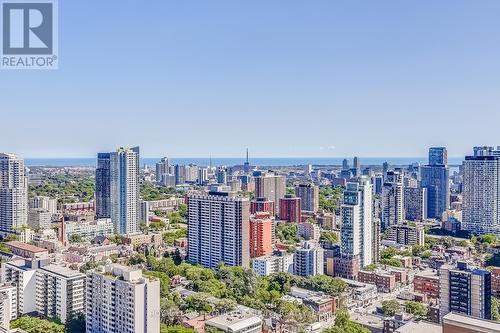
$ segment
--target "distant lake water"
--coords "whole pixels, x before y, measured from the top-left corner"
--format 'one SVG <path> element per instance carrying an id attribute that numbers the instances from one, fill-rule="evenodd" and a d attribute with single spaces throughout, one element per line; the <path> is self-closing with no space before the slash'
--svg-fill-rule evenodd
<path id="1" fill-rule="evenodd" d="M 341 165 L 344 158 L 332 157 L 297 157 L 275 158 L 257 158 L 250 158 L 250 164 L 257 166 L 279 166 L 316 165 Z M 26 158 L 25 163 L 27 167 L 40 166 L 53 166 L 57 167 L 70 166 L 96 166 L 96 158 Z M 427 157 L 370 157 L 364 158 L 360 157 L 361 165 L 381 165 L 386 161 L 391 165 L 405 166 L 416 162 L 422 164 L 427 164 Z M 210 163 L 210 158 L 169 158 L 170 164 L 195 164 L 201 166 L 208 166 Z M 242 158 L 212 158 L 212 166 L 224 165 L 228 166 L 241 165 L 246 161 Z M 154 166 L 156 162 L 161 158 L 140 158 L 141 166 L 144 165 Z M 449 165 L 462 165 L 463 157 L 449 157 Z M 352 158 L 348 158 L 348 159 L 352 165 Z"/>

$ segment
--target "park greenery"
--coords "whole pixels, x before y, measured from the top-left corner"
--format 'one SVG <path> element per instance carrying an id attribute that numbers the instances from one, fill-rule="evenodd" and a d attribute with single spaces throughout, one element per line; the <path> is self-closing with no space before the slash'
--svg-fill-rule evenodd
<path id="1" fill-rule="evenodd" d="M 187 229 L 185 228 L 181 228 L 183 229 L 179 229 L 172 231 L 168 231 L 163 234 L 163 241 L 168 245 L 173 245 L 176 239 L 183 238 L 187 236 Z"/>
<path id="2" fill-rule="evenodd" d="M 401 304 L 396 300 L 392 299 L 390 300 L 384 300 L 382 303 L 382 310 L 385 316 L 393 316 L 397 313 L 401 312 L 402 308 Z"/>
<path id="3" fill-rule="evenodd" d="M 407 313 L 412 315 L 419 320 L 424 320 L 428 318 L 428 309 L 426 305 L 422 303 L 414 301 L 405 301 L 404 305 L 400 304 L 397 300 L 392 299 L 390 300 L 386 300 L 382 302 L 382 310 L 385 316 L 392 316 L 403 311 Z"/>
<path id="4" fill-rule="evenodd" d="M 179 325 L 175 325 L 169 326 L 165 324 L 161 324 L 160 329 L 160 333 L 195 333 L 197 332 L 193 329 L 184 327 L 185 326 Z"/>
<path id="5" fill-rule="evenodd" d="M 184 193 L 172 187 L 165 187 L 163 186 L 157 187 L 150 183 L 145 183 L 140 185 L 140 195 L 143 200 L 148 201 L 152 201 L 168 199 L 174 197 L 183 197 Z"/>
<path id="6" fill-rule="evenodd" d="M 323 186 L 319 188 L 319 206 L 320 210 L 331 213 L 335 211 L 338 207 L 338 204 L 341 198 L 344 189 L 343 187 Z"/>
<path id="7" fill-rule="evenodd" d="M 397 259 L 393 258 L 389 258 L 391 259 L 380 259 L 379 263 L 382 265 L 384 265 L 396 267 L 403 267 L 403 265 L 401 261 Z"/>
<path id="8" fill-rule="evenodd" d="M 95 180 L 93 176 L 89 175 L 58 174 L 56 175 L 47 176 L 40 185 L 30 185 L 29 190 L 30 196 L 46 196 L 54 198 L 57 198 L 59 203 L 63 203 L 82 202 L 89 201 L 93 198 L 95 190 Z"/>
<path id="9" fill-rule="evenodd" d="M 146 270 L 145 275 L 155 276 L 160 280 L 161 290 L 161 322 L 169 326 L 179 324 L 177 315 L 173 315 L 181 311 L 188 312 L 195 311 L 199 313 L 211 313 L 215 311 L 228 311 L 235 308 L 239 304 L 260 310 L 272 311 L 279 315 L 284 325 L 305 325 L 314 321 L 313 313 L 309 308 L 303 305 L 283 300 L 282 296 L 288 293 L 291 287 L 295 286 L 311 290 L 322 291 L 334 295 L 339 295 L 345 291 L 347 286 L 343 280 L 323 275 L 305 278 L 286 273 L 279 273 L 266 277 L 257 277 L 253 269 L 241 267 L 229 267 L 221 264 L 216 271 L 187 263 L 176 264 L 173 258 L 168 257 L 159 259 L 151 256 L 144 258 Z M 190 282 L 188 288 L 198 293 L 189 296 L 183 301 L 177 292 L 169 290 L 170 280 L 175 276 L 183 276 Z"/>
<path id="10" fill-rule="evenodd" d="M 276 226 L 276 237 L 283 243 L 288 244 L 290 245 L 295 244 L 301 240 L 301 238 L 298 234 L 298 228 L 297 224 L 293 223 L 278 223 Z"/>
<path id="11" fill-rule="evenodd" d="M 66 332 L 65 330 L 65 326 L 62 324 L 54 321 L 50 321 L 34 317 L 28 316 L 23 316 L 11 322 L 10 325 L 11 329 L 17 329 L 15 328 L 21 329 L 29 333 L 62 333 Z"/>
<path id="12" fill-rule="evenodd" d="M 337 310 L 334 326 L 323 331 L 325 333 L 370 333 L 370 331 L 361 325 L 350 320 L 350 316 L 348 312 L 344 309 Z"/>
<path id="13" fill-rule="evenodd" d="M 417 319 L 422 319 L 424 320 L 428 318 L 428 309 L 425 304 L 419 302 L 413 301 L 409 301 L 405 302 L 404 307 L 406 313 L 414 315 Z"/>

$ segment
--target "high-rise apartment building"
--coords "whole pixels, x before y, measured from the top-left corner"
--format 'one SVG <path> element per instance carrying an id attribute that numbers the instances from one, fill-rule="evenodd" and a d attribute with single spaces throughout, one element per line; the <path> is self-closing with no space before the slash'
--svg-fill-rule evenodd
<path id="1" fill-rule="evenodd" d="M 208 181 L 208 168 L 204 167 L 200 167 L 198 170 L 198 172 L 197 183 L 200 185 L 205 185 Z"/>
<path id="2" fill-rule="evenodd" d="M 164 157 L 163 157 L 160 161 L 156 163 L 156 183 L 159 185 L 163 184 L 162 183 L 162 178 L 164 175 L 168 175 L 170 172 L 170 166 L 168 158 Z"/>
<path id="3" fill-rule="evenodd" d="M 36 309 L 38 314 L 48 318 L 58 318 L 63 324 L 73 315 L 80 313 L 85 313 L 85 284 L 86 276 L 82 273 L 69 268 L 52 264 L 37 269 L 36 274 Z"/>
<path id="4" fill-rule="evenodd" d="M 46 229 L 50 229 L 52 220 L 52 214 L 49 212 L 43 209 L 29 209 L 28 218 L 28 225 L 31 229 L 36 230 Z"/>
<path id="5" fill-rule="evenodd" d="M 499 155 L 500 151 L 495 150 L 491 147 L 474 147 L 474 156 L 466 156 L 463 165 L 463 194 L 462 217 L 462 229 L 478 234 L 493 233 L 500 237 L 500 159 Z"/>
<path id="6" fill-rule="evenodd" d="M 347 159 L 343 159 L 342 164 L 342 170 L 349 170 L 350 168 L 349 161 Z"/>
<path id="7" fill-rule="evenodd" d="M 199 167 L 198 166 L 193 164 L 190 164 L 185 166 L 185 181 L 192 184 L 196 183 L 198 178 L 198 171 Z"/>
<path id="8" fill-rule="evenodd" d="M 404 187 L 404 197 L 405 219 L 412 221 L 424 221 L 427 217 L 427 189 L 420 187 Z"/>
<path id="9" fill-rule="evenodd" d="M 175 185 L 185 184 L 186 182 L 186 166 L 184 165 L 178 165 L 178 164 L 174 166 Z"/>
<path id="10" fill-rule="evenodd" d="M 35 196 L 31 198 L 30 198 L 28 203 L 29 209 L 41 209 L 48 212 L 52 215 L 56 214 L 57 212 L 57 199 L 52 198 L 45 196 Z"/>
<path id="11" fill-rule="evenodd" d="M 24 160 L 13 154 L 5 153 L 0 153 L 0 232 L 4 233 L 11 233 L 16 228 L 22 227 L 27 225 L 28 213 L 28 190 L 27 179 L 25 172 Z"/>
<path id="12" fill-rule="evenodd" d="M 123 148 L 119 148 L 117 151 L 110 154 L 110 166 L 111 210 L 111 218 L 114 224 L 116 233 L 121 234 L 128 234 L 137 232 L 139 220 L 139 146 L 131 149 Z"/>
<path id="13" fill-rule="evenodd" d="M 275 203 L 275 214 L 279 216 L 280 208 L 280 199 L 284 197 L 286 193 L 286 178 L 285 176 L 259 172 L 254 172 L 255 186 L 255 193 L 257 198 L 262 197 L 272 201 Z"/>
<path id="14" fill-rule="evenodd" d="M 279 200 L 279 205 L 280 209 L 279 212 L 279 216 L 280 220 L 291 222 L 295 222 L 297 223 L 301 222 L 301 198 L 295 197 L 291 195 L 287 195 Z"/>
<path id="15" fill-rule="evenodd" d="M 95 182 L 96 186 L 95 194 L 96 202 L 96 218 L 111 218 L 111 186 L 110 163 L 110 153 L 98 153 L 97 158 L 96 178 Z"/>
<path id="16" fill-rule="evenodd" d="M 0 285 L 0 332 L 9 332 L 10 328 L 10 322 L 18 318 L 17 311 L 17 294 L 16 296 L 17 291 L 16 286 L 11 284 Z"/>
<path id="17" fill-rule="evenodd" d="M 248 198 L 237 197 L 232 193 L 217 192 L 189 194 L 187 198 L 188 212 L 188 261 L 201 265 L 207 268 L 216 268 L 221 261 L 228 266 L 249 266 L 249 217 L 249 203 Z"/>
<path id="18" fill-rule="evenodd" d="M 250 206 L 250 210 L 251 214 L 254 214 L 258 212 L 269 212 L 273 217 L 275 214 L 275 206 L 274 202 L 269 200 L 265 198 L 256 198 L 251 201 Z"/>
<path id="19" fill-rule="evenodd" d="M 375 175 L 372 179 L 372 183 L 374 187 L 374 193 L 377 194 L 382 194 L 383 185 L 384 181 L 384 176 L 382 175 Z"/>
<path id="20" fill-rule="evenodd" d="M 299 184 L 295 189 L 295 195 L 301 199 L 301 207 L 303 211 L 313 212 L 317 212 L 319 209 L 319 188 L 311 184 Z"/>
<path id="21" fill-rule="evenodd" d="M 280 252 L 275 254 L 254 258 L 252 261 L 252 265 L 253 269 L 258 276 L 268 276 L 275 273 L 284 272 L 293 273 L 294 257 L 293 253 L 284 252 Z"/>
<path id="22" fill-rule="evenodd" d="M 386 174 L 386 179 L 383 186 L 382 193 L 382 231 L 384 231 L 391 225 L 403 223 L 405 218 L 404 213 L 404 197 L 403 178 L 400 172 L 393 171 L 388 171 Z"/>
<path id="23" fill-rule="evenodd" d="M 387 235 L 387 239 L 403 245 L 417 245 L 424 246 L 424 227 L 421 225 L 413 225 L 403 224 L 401 225 L 393 225 L 389 227 Z"/>
<path id="24" fill-rule="evenodd" d="M 450 181 L 446 147 L 441 147 L 429 148 L 429 165 L 423 166 L 421 168 L 421 187 L 425 188 L 427 192 L 427 217 L 432 218 L 441 219 L 443 212 L 450 208 Z"/>
<path id="25" fill-rule="evenodd" d="M 86 333 L 160 333 L 160 280 L 143 277 L 142 270 L 116 264 L 98 268 L 87 273 L 86 284 Z"/>
<path id="26" fill-rule="evenodd" d="M 43 261 L 35 260 L 16 259 L 2 264 L 1 269 L 2 283 L 12 284 L 16 286 L 16 311 L 18 315 L 32 313 L 36 311 L 36 270 L 42 266 Z"/>
<path id="27" fill-rule="evenodd" d="M 225 167 L 218 167 L 216 173 L 216 175 L 217 183 L 223 185 L 227 183 L 227 171 Z"/>
<path id="28" fill-rule="evenodd" d="M 296 275 L 305 277 L 317 275 L 322 275 L 324 271 L 324 250 L 318 243 L 314 242 L 304 242 L 301 247 L 296 249 L 294 256 L 294 274 Z"/>
<path id="29" fill-rule="evenodd" d="M 250 257 L 252 258 L 269 255 L 273 252 L 273 236 L 274 220 L 268 212 L 257 212 L 256 214 L 250 217 Z"/>
<path id="30" fill-rule="evenodd" d="M 374 233 L 373 230 L 374 224 L 372 208 L 372 186 L 367 177 L 361 177 L 358 183 L 348 183 L 344 195 L 343 205 L 341 207 L 342 224 L 341 227 L 341 254 L 345 257 L 352 257 L 359 256 L 361 267 L 374 263 L 373 254 Z"/>
<path id="31" fill-rule="evenodd" d="M 445 265 L 440 268 L 440 319 L 450 312 L 454 312 L 484 319 L 491 319 L 491 273 L 486 270 L 469 267 L 467 263 L 463 262 L 458 262 L 456 267 Z"/>

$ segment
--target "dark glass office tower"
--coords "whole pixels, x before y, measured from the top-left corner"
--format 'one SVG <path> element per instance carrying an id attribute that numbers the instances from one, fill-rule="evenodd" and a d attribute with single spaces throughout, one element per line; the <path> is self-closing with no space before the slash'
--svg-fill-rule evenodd
<path id="1" fill-rule="evenodd" d="M 95 194 L 96 200 L 96 218 L 111 218 L 111 192 L 110 185 L 111 181 L 110 172 L 110 153 L 99 153 L 97 157 L 96 180 L 96 190 Z"/>
<path id="2" fill-rule="evenodd" d="M 432 218 L 441 219 L 443 212 L 449 208 L 450 204 L 450 200 L 449 169 L 447 163 L 447 153 L 446 148 L 443 147 L 429 148 L 429 165 L 423 166 L 421 169 L 421 187 L 427 189 L 427 217 Z"/>

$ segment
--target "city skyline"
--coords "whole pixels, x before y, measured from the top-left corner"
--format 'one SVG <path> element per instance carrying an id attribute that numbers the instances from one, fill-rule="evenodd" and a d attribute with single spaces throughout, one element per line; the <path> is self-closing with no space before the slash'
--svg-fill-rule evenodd
<path id="1" fill-rule="evenodd" d="M 22 136 L 18 126 L 4 126 L 0 134 L 4 151 L 11 151 L 26 157 L 71 157 L 90 156 L 122 145 L 143 147 L 143 156 L 208 156 L 210 152 L 229 157 L 240 156 L 245 146 L 256 156 L 348 156 L 355 152 L 360 156 L 425 156 L 427 146 L 447 146 L 450 156 L 464 156 L 471 146 L 482 144 L 495 145 L 496 124 L 500 119 L 498 91 L 500 76 L 498 32 L 500 27 L 496 14 L 500 8 L 500 3 L 488 0 L 480 5 L 465 1 L 404 4 L 393 1 L 360 4 L 343 2 L 318 1 L 313 4 L 286 1 L 241 3 L 224 1 L 208 4 L 190 4 L 156 1 L 147 6 L 132 2 L 105 1 L 97 11 L 87 3 L 67 2 L 59 7 L 59 69 L 52 71 L 3 71 L 0 84 L 3 124 L 16 124 L 22 119 Z M 472 122 L 467 113 L 484 120 L 471 141 L 469 134 Z M 264 124 L 274 124 L 262 131 Z M 199 142 L 210 142 L 209 148 Z"/>
<path id="2" fill-rule="evenodd" d="M 348 333 L 500 333 L 500 141 L 497 134 L 500 121 L 500 1 L 443 0 L 439 1 L 225 0 L 206 1 L 124 0 L 88 1 L 36 0 L 0 0 L 0 222 L 0 333 Z"/>

